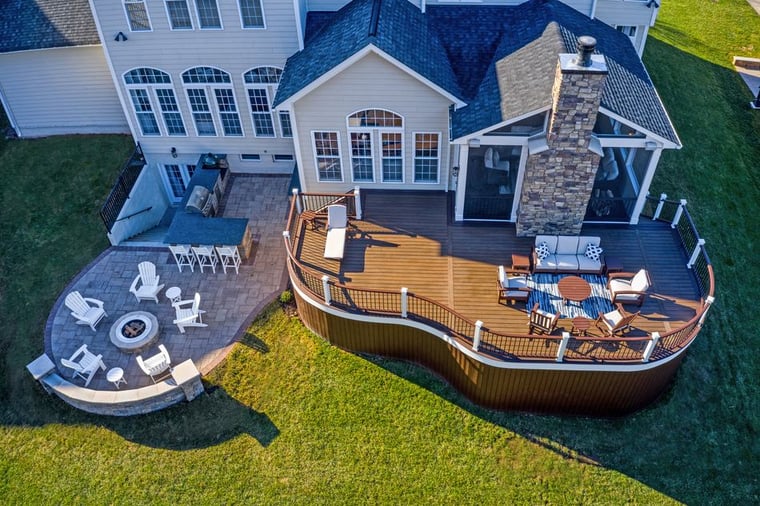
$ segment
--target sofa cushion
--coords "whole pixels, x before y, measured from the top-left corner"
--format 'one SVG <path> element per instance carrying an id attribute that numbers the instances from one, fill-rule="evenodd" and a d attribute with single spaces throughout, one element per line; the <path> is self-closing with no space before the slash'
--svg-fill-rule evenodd
<path id="1" fill-rule="evenodd" d="M 535 247 L 542 243 L 546 243 L 549 248 L 549 252 L 552 254 L 556 253 L 557 243 L 557 236 L 547 235 L 537 235 L 535 239 Z"/>
<path id="2" fill-rule="evenodd" d="M 630 283 L 630 289 L 639 292 L 644 292 L 649 289 L 649 284 L 647 274 L 645 270 L 641 269 L 632 279 Z"/>
<path id="3" fill-rule="evenodd" d="M 562 271 L 577 271 L 579 266 L 578 262 L 578 258 L 575 254 L 567 255 L 562 255 L 558 254 L 554 256 L 554 260 L 557 270 Z"/>
<path id="4" fill-rule="evenodd" d="M 589 244 L 596 246 L 600 246 L 600 238 L 595 236 L 580 236 L 578 239 L 578 247 L 575 253 L 579 255 L 584 255 Z"/>
<path id="5" fill-rule="evenodd" d="M 556 255 L 577 255 L 578 241 L 578 236 L 558 236 L 557 241 Z"/>
<path id="6" fill-rule="evenodd" d="M 550 255 L 550 251 L 549 246 L 546 242 L 542 242 L 537 246 L 535 250 L 538 260 L 542 261 L 546 259 Z"/>
<path id="7" fill-rule="evenodd" d="M 592 260 L 597 261 L 599 260 L 600 256 L 603 251 L 601 247 L 588 243 L 584 256 Z"/>
<path id="8" fill-rule="evenodd" d="M 582 272 L 593 273 L 600 273 L 602 270 L 602 264 L 600 260 L 593 260 L 589 258 L 584 255 L 576 256 L 578 263 L 578 270 Z"/>

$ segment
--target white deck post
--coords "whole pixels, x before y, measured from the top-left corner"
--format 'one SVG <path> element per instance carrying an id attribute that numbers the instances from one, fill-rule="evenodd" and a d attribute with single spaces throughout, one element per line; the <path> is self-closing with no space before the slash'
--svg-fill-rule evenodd
<path id="1" fill-rule="evenodd" d="M 558 362 L 562 362 L 564 357 L 565 352 L 569 342 L 570 336 L 570 332 L 562 332 L 562 340 L 558 349 L 556 361 Z"/>
<path id="2" fill-rule="evenodd" d="M 357 185 L 354 189 L 355 206 L 356 214 L 356 218 L 359 220 L 363 219 L 362 218 L 362 213 L 360 189 Z"/>
<path id="3" fill-rule="evenodd" d="M 282 235 L 284 239 L 286 246 L 286 247 L 289 251 L 290 243 L 290 235 L 289 231 L 286 230 L 282 232 Z"/>
<path id="4" fill-rule="evenodd" d="M 705 240 L 700 238 L 697 243 L 687 264 L 687 268 L 691 269 L 696 261 L 702 247 L 705 243 Z"/>
<path id="5" fill-rule="evenodd" d="M 675 228 L 678 224 L 680 220 L 687 202 L 685 199 L 681 199 L 680 202 L 678 209 L 677 209 L 672 222 L 671 224 L 671 228 Z"/>
<path id="6" fill-rule="evenodd" d="M 653 222 L 654 221 L 660 218 L 659 217 L 662 211 L 665 202 L 668 196 L 664 193 L 662 193 L 656 209 L 652 218 Z"/>
<path id="7" fill-rule="evenodd" d="M 474 351 L 478 351 L 480 345 L 481 335 L 481 331 L 483 322 L 478 319 L 475 323 L 475 328 L 473 338 L 473 343 L 472 347 Z"/>
<path id="8" fill-rule="evenodd" d="M 647 345 L 641 361 L 645 363 L 649 361 L 652 354 L 661 336 L 659 332 L 653 332 L 651 335 L 651 339 Z"/>
<path id="9" fill-rule="evenodd" d="M 331 300 L 329 282 L 329 278 L 327 275 L 323 275 L 322 279 L 321 277 L 324 295 L 324 300 L 327 305 L 331 305 Z"/>
<path id="10" fill-rule="evenodd" d="M 293 188 L 292 191 L 293 198 L 296 200 L 296 208 L 299 215 L 303 212 L 301 200 L 299 197 L 299 192 L 297 188 Z"/>
<path id="11" fill-rule="evenodd" d="M 713 296 L 709 296 L 705 299 L 705 303 L 707 306 L 704 311 L 699 321 L 699 325 L 702 326 L 706 318 L 707 311 L 708 311 L 713 303 L 714 303 L 715 299 Z"/>
<path id="12" fill-rule="evenodd" d="M 408 315 L 408 288 L 402 286 L 401 291 L 401 316 L 406 319 Z"/>

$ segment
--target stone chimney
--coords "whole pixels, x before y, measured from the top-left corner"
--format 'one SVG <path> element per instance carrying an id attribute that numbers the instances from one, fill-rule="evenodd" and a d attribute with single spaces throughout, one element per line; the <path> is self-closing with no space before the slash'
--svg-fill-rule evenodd
<path id="1" fill-rule="evenodd" d="M 596 46 L 596 41 L 593 37 L 583 36 L 578 39 L 578 54 L 560 54 L 552 94 L 552 107 L 545 148 L 528 156 L 522 188 L 516 226 L 518 236 L 534 236 L 540 234 L 576 235 L 580 233 L 583 220 L 591 194 L 600 156 L 589 150 L 589 143 L 597 115 L 606 76 L 608 72 L 604 57 L 593 54 Z"/>

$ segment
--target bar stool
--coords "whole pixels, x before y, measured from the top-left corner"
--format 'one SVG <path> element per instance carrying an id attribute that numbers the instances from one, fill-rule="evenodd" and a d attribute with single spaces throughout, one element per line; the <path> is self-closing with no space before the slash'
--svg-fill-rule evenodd
<path id="1" fill-rule="evenodd" d="M 192 272 L 194 272 L 194 267 L 196 260 L 192 253 L 189 245 L 169 245 L 169 248 L 173 255 L 178 267 L 179 271 L 182 272 L 182 266 L 189 266 Z"/>
<path id="2" fill-rule="evenodd" d="M 191 248 L 199 265 L 202 273 L 204 271 L 204 267 L 211 267 L 213 272 L 215 273 L 215 268 L 219 261 L 217 255 L 215 254 L 213 246 L 207 245 L 200 246 Z"/>
<path id="3" fill-rule="evenodd" d="M 217 246 L 216 249 L 218 255 L 225 273 L 228 267 L 232 268 L 234 267 L 236 274 L 240 274 L 238 270 L 241 263 L 241 258 L 237 246 Z"/>

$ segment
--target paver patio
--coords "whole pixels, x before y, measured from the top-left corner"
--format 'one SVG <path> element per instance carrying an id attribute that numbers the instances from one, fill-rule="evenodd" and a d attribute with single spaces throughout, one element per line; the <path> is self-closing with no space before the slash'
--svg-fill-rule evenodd
<path id="1" fill-rule="evenodd" d="M 151 379 L 140 370 L 135 359 L 137 353 L 125 353 L 110 342 L 109 333 L 112 324 L 125 313 L 140 310 L 156 314 L 160 327 L 159 338 L 151 345 L 140 352 L 144 357 L 157 353 L 159 344 L 165 344 L 174 365 L 191 358 L 202 374 L 206 374 L 226 356 L 235 340 L 241 336 L 256 314 L 285 288 L 287 283 L 282 238 L 287 209 L 289 176 L 264 176 L 236 175 L 230 183 L 222 212 L 223 217 L 248 217 L 254 241 L 252 254 L 240 267 L 238 276 L 230 269 L 226 275 L 220 265 L 214 274 L 208 268 L 203 274 L 198 267 L 192 273 L 186 266 L 180 274 L 168 247 L 152 248 L 112 247 L 105 251 L 78 275 L 60 295 L 50 314 L 45 330 L 45 351 L 54 361 L 63 377 L 70 378 L 72 371 L 61 366 L 60 358 L 68 358 L 84 342 L 93 353 L 102 354 L 106 368 L 121 367 L 128 383 L 120 389 L 137 388 L 152 384 Z M 171 286 L 181 287 L 183 299 L 191 298 L 197 290 L 200 294 L 205 328 L 188 328 L 183 335 L 173 323 L 176 313 L 164 293 Z M 72 290 L 79 290 L 83 296 L 103 300 L 108 314 L 94 332 L 87 326 L 77 325 L 62 300 Z M 149 301 L 138 302 L 128 289 L 138 272 L 137 263 L 148 260 L 154 263 L 164 288 L 159 295 L 159 304 Z M 114 386 L 106 380 L 105 371 L 98 371 L 90 384 L 91 389 L 114 390 Z M 72 382 L 80 386 L 84 383 L 78 379 Z"/>

